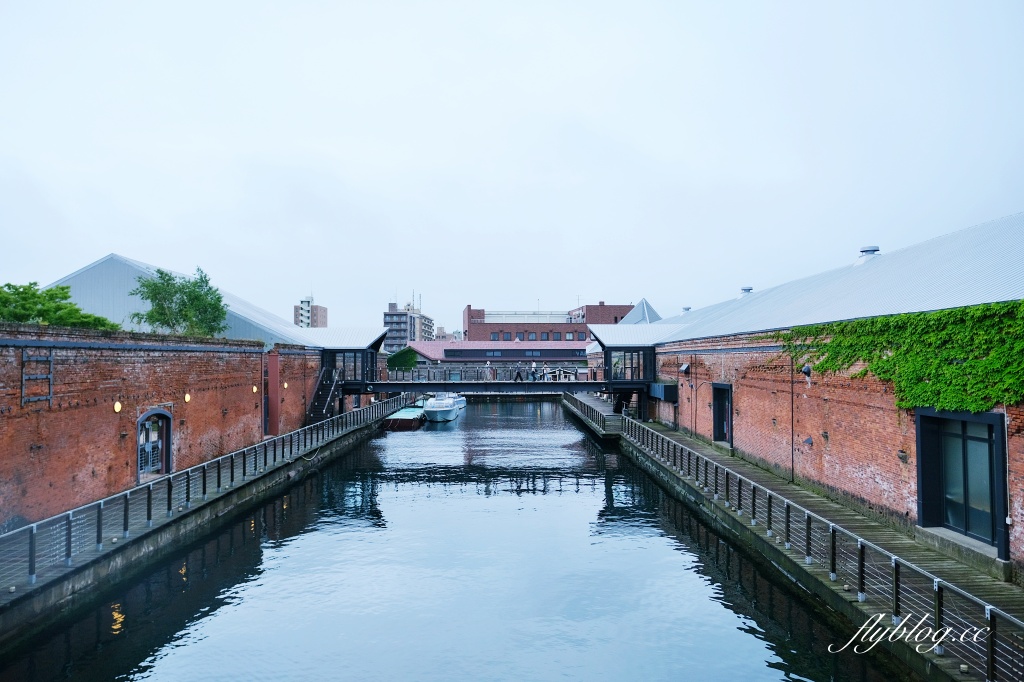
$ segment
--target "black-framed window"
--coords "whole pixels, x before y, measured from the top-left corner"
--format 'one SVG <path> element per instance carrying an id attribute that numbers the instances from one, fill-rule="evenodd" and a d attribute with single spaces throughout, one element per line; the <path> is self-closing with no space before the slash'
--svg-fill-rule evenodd
<path id="1" fill-rule="evenodd" d="M 486 351 L 486 357 L 501 357 L 502 353 L 502 351 Z"/>
<path id="2" fill-rule="evenodd" d="M 511 341 L 511 333 L 509 332 L 503 332 L 502 339 L 502 340 L 507 341 Z"/>
<path id="3" fill-rule="evenodd" d="M 525 340 L 525 333 L 523 332 L 517 332 L 516 335 L 516 340 L 521 341 Z"/>
<path id="4" fill-rule="evenodd" d="M 549 339 L 549 333 L 547 332 L 542 332 L 541 335 L 540 340 L 544 341 L 548 341 Z"/>
<path id="5" fill-rule="evenodd" d="M 1004 415 L 997 413 L 952 413 L 920 408 L 915 410 L 917 422 L 918 472 L 918 519 L 921 526 L 941 526 L 995 546 L 1000 559 L 1008 559 L 1008 534 L 1004 520 L 1007 514 L 1006 493 L 1006 464 Z"/>
<path id="6" fill-rule="evenodd" d="M 499 333 L 497 332 L 491 332 L 490 335 L 490 340 L 493 341 L 498 341 L 499 339 Z"/>
<path id="7" fill-rule="evenodd" d="M 567 341 L 571 341 L 576 339 L 575 338 L 574 332 L 567 332 L 565 336 Z"/>
<path id="8" fill-rule="evenodd" d="M 553 338 L 552 340 L 556 341 L 560 341 L 561 339 L 561 333 L 559 332 L 553 332 Z"/>
<path id="9" fill-rule="evenodd" d="M 528 340 L 531 341 L 536 341 L 537 339 L 537 333 L 535 332 L 529 332 L 528 335 Z"/>

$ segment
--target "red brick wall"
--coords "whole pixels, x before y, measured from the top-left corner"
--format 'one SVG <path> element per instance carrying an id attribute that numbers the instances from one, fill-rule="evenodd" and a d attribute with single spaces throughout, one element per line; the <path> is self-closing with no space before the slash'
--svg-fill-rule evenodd
<path id="1" fill-rule="evenodd" d="M 319 351 L 300 349 L 296 347 L 276 346 L 279 353 L 280 373 L 278 379 L 280 421 L 278 433 L 284 433 L 305 426 L 306 410 L 315 393 L 321 365 L 321 355 Z"/>
<path id="2" fill-rule="evenodd" d="M 675 377 L 668 370 L 684 362 L 691 364 L 690 374 L 679 379 L 678 426 L 710 441 L 712 436 L 712 381 L 733 385 L 733 446 L 740 455 L 788 477 L 793 462 L 797 479 L 819 488 L 839 500 L 907 525 L 917 521 L 917 472 L 915 412 L 896 408 L 891 385 L 872 377 L 852 378 L 859 366 L 842 375 L 811 374 L 810 381 L 780 353 L 756 348 L 768 343 L 753 337 L 731 337 L 672 344 L 658 349 L 659 376 L 670 380 Z M 1006 407 L 1009 508 L 1013 521 L 1011 528 L 1011 555 L 1017 563 L 1024 554 L 1024 440 L 1024 406 Z M 673 425 L 673 404 L 651 400 L 652 418 Z M 900 450 L 907 454 L 907 462 L 899 460 Z"/>
<path id="3" fill-rule="evenodd" d="M 146 410 L 159 406 L 172 414 L 172 469 L 180 470 L 258 441 L 262 438 L 262 344 L 252 342 L 199 340 L 153 335 L 7 326 L 0 327 L 0 481 L 0 525 L 19 518 L 32 522 L 137 485 L 137 420 Z M 22 350 L 12 342 L 31 340 L 51 341 L 65 346 L 53 348 L 53 404 L 38 401 L 21 406 Z M 28 394 L 46 393 L 47 381 L 30 382 Z M 116 348 L 68 348 L 71 343 L 105 344 Z M 29 348 L 31 355 L 43 355 L 51 349 Z M 30 373 L 45 373 L 31 362 Z M 114 411 L 115 401 L 123 405 L 119 414 Z M 182 350 L 186 345 L 199 349 Z"/>

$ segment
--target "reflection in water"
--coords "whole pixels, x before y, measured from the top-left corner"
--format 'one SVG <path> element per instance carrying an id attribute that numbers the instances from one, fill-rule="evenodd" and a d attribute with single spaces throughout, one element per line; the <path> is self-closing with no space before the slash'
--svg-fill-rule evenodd
<path id="1" fill-rule="evenodd" d="M 715 534 L 632 465 L 584 437 L 553 403 L 471 405 L 449 428 L 385 434 L 299 482 L 284 495 L 247 512 L 228 527 L 157 566 L 71 624 L 62 624 L 10 660 L 0 660 L 0 680 L 218 679 L 731 679 L 890 680 L 896 675 L 871 657 L 827 654 L 827 644 L 849 639 L 793 597 L 793 587 Z"/>

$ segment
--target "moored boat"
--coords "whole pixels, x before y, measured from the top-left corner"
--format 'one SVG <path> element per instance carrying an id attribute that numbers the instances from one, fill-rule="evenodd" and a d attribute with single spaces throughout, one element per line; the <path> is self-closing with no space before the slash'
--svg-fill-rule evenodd
<path id="1" fill-rule="evenodd" d="M 426 419 L 423 409 L 420 407 L 406 407 L 396 412 L 383 420 L 383 426 L 386 430 L 395 431 L 408 431 L 415 430 L 421 427 Z"/>
<path id="2" fill-rule="evenodd" d="M 429 399 L 424 403 L 423 412 L 427 421 L 436 422 L 445 422 L 452 421 L 458 417 L 460 406 L 454 394 L 439 393 Z"/>

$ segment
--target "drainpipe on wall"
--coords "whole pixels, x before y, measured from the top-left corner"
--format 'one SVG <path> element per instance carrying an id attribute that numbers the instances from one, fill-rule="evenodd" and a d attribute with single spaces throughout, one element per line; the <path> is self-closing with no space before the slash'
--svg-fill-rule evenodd
<path id="1" fill-rule="evenodd" d="M 794 384 L 795 370 L 794 359 L 791 355 L 790 377 L 791 391 L 791 477 L 790 482 L 795 484 L 795 393 Z"/>

